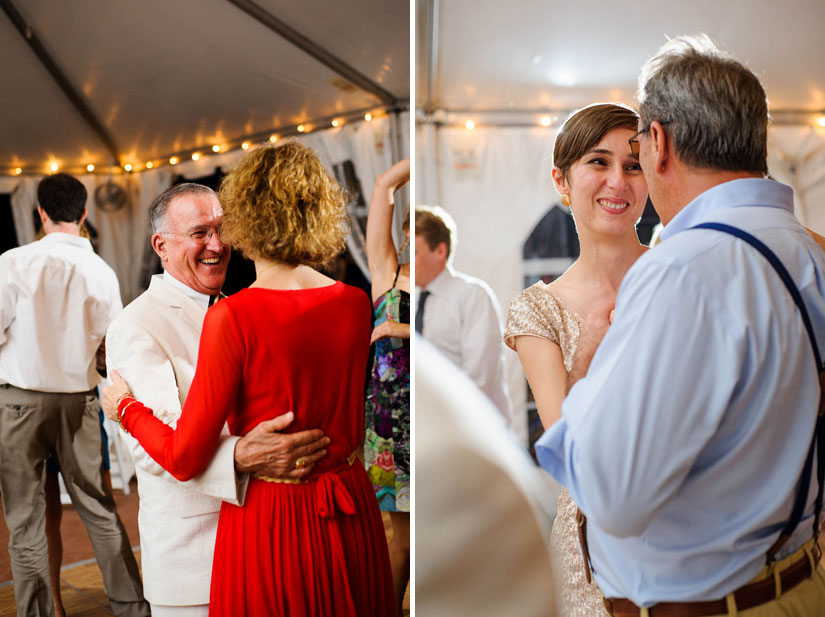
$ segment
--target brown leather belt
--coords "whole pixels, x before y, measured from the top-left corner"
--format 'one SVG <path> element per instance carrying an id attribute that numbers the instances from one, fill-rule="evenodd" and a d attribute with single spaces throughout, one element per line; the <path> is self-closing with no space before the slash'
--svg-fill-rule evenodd
<path id="1" fill-rule="evenodd" d="M 733 592 L 737 610 L 741 611 L 761 605 L 773 600 L 783 593 L 789 591 L 811 576 L 822 555 L 820 547 L 816 543 L 812 549 L 813 559 L 813 567 L 807 551 L 796 561 L 783 570 L 778 575 L 781 587 L 777 589 L 776 578 L 772 576 L 744 586 Z M 663 602 L 648 608 L 648 617 L 703 617 L 728 614 L 728 601 L 724 598 L 719 600 L 695 602 L 675 603 Z M 614 617 L 640 617 L 644 611 L 630 600 L 621 598 L 603 599 L 607 613 Z"/>

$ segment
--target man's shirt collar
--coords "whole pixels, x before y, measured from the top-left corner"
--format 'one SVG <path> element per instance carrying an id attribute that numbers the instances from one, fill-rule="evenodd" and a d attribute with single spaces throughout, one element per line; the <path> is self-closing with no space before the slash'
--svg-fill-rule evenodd
<path id="1" fill-rule="evenodd" d="M 758 178 L 744 178 L 723 183 L 706 190 L 689 203 L 662 229 L 661 236 L 663 241 L 677 233 L 713 218 L 713 213 L 724 208 L 762 206 L 783 208 L 793 213 L 793 190 L 788 186 L 777 181 Z"/>

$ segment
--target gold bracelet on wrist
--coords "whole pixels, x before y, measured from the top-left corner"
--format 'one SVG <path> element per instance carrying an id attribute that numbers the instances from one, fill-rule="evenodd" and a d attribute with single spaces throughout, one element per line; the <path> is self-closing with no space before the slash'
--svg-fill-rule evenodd
<path id="1" fill-rule="evenodd" d="M 125 433 L 130 434 L 126 428 L 123 423 L 126 411 L 129 407 L 138 402 L 131 396 L 132 400 L 126 404 L 122 410 L 118 414 L 118 424 Z"/>
<path id="2" fill-rule="evenodd" d="M 116 399 L 115 404 L 116 408 L 119 408 L 120 404 L 121 403 L 123 399 L 130 397 L 134 398 L 133 394 L 129 391 L 127 390 L 126 392 L 122 394 Z"/>

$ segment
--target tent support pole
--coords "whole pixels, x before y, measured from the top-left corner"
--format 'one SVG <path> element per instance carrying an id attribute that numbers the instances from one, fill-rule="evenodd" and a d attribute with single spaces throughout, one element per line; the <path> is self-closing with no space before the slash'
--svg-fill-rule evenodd
<path id="1" fill-rule="evenodd" d="M 344 78 L 359 88 L 377 97 L 384 105 L 391 106 L 396 103 L 396 97 L 386 90 L 328 51 L 307 38 L 273 15 L 250 0 L 226 0 L 231 4 L 243 11 L 269 29 L 282 37 Z"/>

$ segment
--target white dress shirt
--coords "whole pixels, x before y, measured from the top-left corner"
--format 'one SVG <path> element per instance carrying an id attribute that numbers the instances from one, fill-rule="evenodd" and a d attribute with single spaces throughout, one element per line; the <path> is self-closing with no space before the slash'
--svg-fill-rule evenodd
<path id="1" fill-rule="evenodd" d="M 562 417 L 535 444 L 540 464 L 562 483 L 588 518 L 588 540 L 596 580 L 606 597 L 628 597 L 639 605 L 720 598 L 751 580 L 765 565 L 765 555 L 790 515 L 801 470 L 813 432 L 821 392 L 813 351 L 795 303 L 769 262 L 745 241 L 718 231 L 689 228 L 712 220 L 741 228 L 768 244 L 789 271 L 806 304 L 821 351 L 825 346 L 825 255 L 793 215 L 793 193 L 789 187 L 769 180 L 741 179 L 718 185 L 696 197 L 664 229 L 661 244 L 641 256 L 624 278 L 616 302 L 616 318 L 598 348 L 585 378 L 576 383 L 563 403 Z M 787 556 L 811 537 L 817 481 L 814 472 L 802 521 L 778 556 Z"/>
<path id="2" fill-rule="evenodd" d="M 94 252 L 88 239 L 59 232 L 48 234 L 40 240 L 5 252 L 0 257 L 0 383 L 9 383 L 21 389 L 67 393 L 89 391 L 101 381 L 95 369 L 95 355 L 110 323 L 122 309 L 118 280 L 113 270 Z"/>
<path id="3" fill-rule="evenodd" d="M 424 305 L 422 336 L 428 340 L 451 361 L 465 372 L 493 402 L 508 422 L 512 419 L 512 408 L 505 375 L 504 348 L 502 341 L 502 321 L 499 305 L 490 287 L 480 279 L 457 272 L 448 265 L 442 272 L 425 287 L 416 287 L 416 299 L 420 299 L 422 290 L 430 292 Z"/>
<path id="4" fill-rule="evenodd" d="M 196 291 L 184 283 L 180 281 L 173 276 L 168 271 L 164 270 L 162 277 L 165 282 L 180 290 L 186 295 L 195 301 L 199 306 L 206 311 L 209 307 L 211 296 Z"/>

